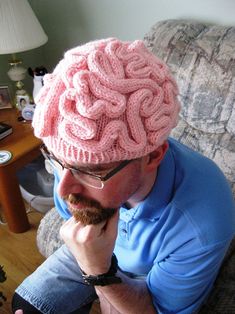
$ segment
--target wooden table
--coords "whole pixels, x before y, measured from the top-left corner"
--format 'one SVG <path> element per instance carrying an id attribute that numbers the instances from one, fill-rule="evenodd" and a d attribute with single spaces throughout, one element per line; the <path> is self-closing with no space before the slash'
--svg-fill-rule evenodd
<path id="1" fill-rule="evenodd" d="M 12 152 L 12 158 L 6 163 L 0 165 L 0 202 L 3 208 L 3 212 L 7 223 L 10 230 L 15 233 L 19 233 L 27 231 L 30 227 L 24 204 L 20 190 L 18 179 L 16 175 L 17 171 L 24 166 L 40 155 L 39 146 L 40 148 L 41 141 L 34 136 L 31 122 L 19 122 L 17 119 L 19 115 L 18 111 L 15 109 L 0 109 L 0 121 L 9 124 L 13 127 L 13 133 L 0 140 L 0 150 L 6 150 Z"/>

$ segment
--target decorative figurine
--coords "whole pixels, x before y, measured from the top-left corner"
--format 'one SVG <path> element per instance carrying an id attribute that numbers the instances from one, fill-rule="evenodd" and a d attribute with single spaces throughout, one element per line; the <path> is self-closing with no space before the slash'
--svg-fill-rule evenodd
<path id="1" fill-rule="evenodd" d="M 43 66 L 39 66 L 41 67 L 36 67 L 34 70 L 30 67 L 29 66 L 28 71 L 29 75 L 33 77 L 33 81 L 34 85 L 33 90 L 33 98 L 35 99 L 36 96 L 43 85 L 43 76 L 47 73 L 48 73 L 47 69 Z"/>

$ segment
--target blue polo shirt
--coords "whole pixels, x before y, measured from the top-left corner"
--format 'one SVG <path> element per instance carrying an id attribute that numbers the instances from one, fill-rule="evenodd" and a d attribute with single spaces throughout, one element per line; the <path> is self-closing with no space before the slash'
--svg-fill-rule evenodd
<path id="1" fill-rule="evenodd" d="M 214 162 L 172 139 L 169 139 L 169 148 L 159 168 L 155 183 L 148 197 L 131 210 L 121 206 L 118 235 L 114 251 L 119 261 L 119 266 L 122 270 L 138 276 L 144 276 L 153 300 L 154 305 L 159 313 L 174 313 L 189 314 L 197 310 L 210 291 L 212 287 L 222 261 L 231 240 L 235 232 L 235 205 L 231 190 L 224 176 Z M 65 204 L 55 193 L 55 202 L 58 209 L 63 218 L 68 219 L 70 215 Z"/>

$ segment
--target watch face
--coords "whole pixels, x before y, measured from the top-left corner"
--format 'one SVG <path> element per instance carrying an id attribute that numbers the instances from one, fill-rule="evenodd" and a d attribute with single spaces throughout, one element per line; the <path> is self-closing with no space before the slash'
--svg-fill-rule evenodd
<path id="1" fill-rule="evenodd" d="M 10 160 L 12 156 L 11 152 L 2 150 L 0 150 L 0 164 L 3 164 Z"/>

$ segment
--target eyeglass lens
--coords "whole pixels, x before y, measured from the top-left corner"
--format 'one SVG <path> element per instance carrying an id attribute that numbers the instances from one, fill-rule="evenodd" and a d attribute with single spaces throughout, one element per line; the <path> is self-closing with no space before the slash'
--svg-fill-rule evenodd
<path id="1" fill-rule="evenodd" d="M 98 189 L 102 189 L 104 185 L 104 184 L 99 178 L 91 176 L 91 175 L 83 173 L 78 170 L 69 169 L 73 175 L 78 181 L 87 185 Z M 57 173 L 59 177 L 62 176 L 62 175 L 64 168 L 59 162 L 52 158 L 49 158 L 51 164 Z"/>

